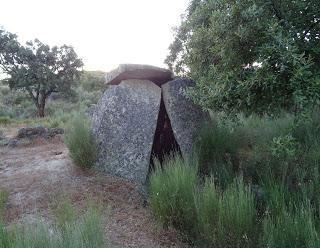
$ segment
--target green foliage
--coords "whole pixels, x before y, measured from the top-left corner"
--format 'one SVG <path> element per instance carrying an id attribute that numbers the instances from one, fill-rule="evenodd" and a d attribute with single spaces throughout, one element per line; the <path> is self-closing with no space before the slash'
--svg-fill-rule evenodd
<path id="1" fill-rule="evenodd" d="M 70 156 L 74 163 L 78 166 L 84 168 L 90 168 L 94 164 L 96 157 L 97 149 L 96 144 L 94 140 L 90 131 L 90 123 L 84 114 L 76 114 L 70 122 L 69 127 L 66 132 L 65 138 L 65 142 L 69 150 Z"/>
<path id="2" fill-rule="evenodd" d="M 2 124 L 7 125 L 5 124 L 10 124 L 11 122 L 11 118 L 7 116 L 0 116 L 0 126 Z"/>
<path id="3" fill-rule="evenodd" d="M 83 72 L 80 78 L 79 83 L 84 90 L 89 91 L 103 91 L 105 88 L 105 72 L 101 71 L 83 71 Z"/>
<path id="4" fill-rule="evenodd" d="M 213 175 L 217 183 L 224 188 L 229 183 L 233 180 L 234 175 L 233 170 L 234 169 L 232 163 L 236 157 L 238 149 L 248 144 L 245 144 L 246 140 L 242 136 L 241 132 L 233 132 L 233 125 L 225 120 L 219 119 L 218 121 L 207 123 L 200 129 L 199 134 L 195 143 L 194 146 L 195 151 L 199 159 L 199 167 L 201 174 L 208 175 Z"/>
<path id="5" fill-rule="evenodd" d="M 262 243 L 261 247 L 276 248 L 315 248 L 320 246 L 320 242 L 319 235 L 316 230 L 313 213 L 308 205 L 304 207 L 304 205 L 300 207 L 293 213 L 288 212 L 285 210 L 278 216 L 273 219 L 269 217 L 264 220 L 263 227 L 263 236 Z"/>
<path id="6" fill-rule="evenodd" d="M 63 225 L 49 225 L 41 221 L 37 221 L 36 223 L 24 223 L 11 230 L 7 230 L 4 226 L 0 224 L 0 246 L 6 248 L 43 248 L 41 247 L 55 248 L 59 247 L 64 248 L 97 248 L 108 247 L 104 238 L 104 233 L 102 223 L 102 217 L 100 212 L 94 208 L 89 208 L 84 215 L 77 219 L 70 219 L 67 215 Z"/>
<path id="7" fill-rule="evenodd" d="M 62 229 L 69 223 L 71 223 L 76 220 L 76 214 L 75 209 L 74 209 L 70 200 L 71 199 L 63 199 L 58 205 L 54 212 L 56 218 L 56 222 L 58 226 Z"/>
<path id="8" fill-rule="evenodd" d="M 292 136 L 293 135 L 288 134 L 288 135 L 276 137 L 272 140 L 271 149 L 272 155 L 276 156 L 277 157 L 285 157 L 290 158 L 294 156 L 296 154 L 297 150 L 297 144 L 295 140 Z"/>
<path id="9" fill-rule="evenodd" d="M 256 247 L 256 212 L 254 199 L 249 187 L 245 186 L 241 179 L 237 179 L 223 192 L 220 193 L 213 181 L 207 180 L 205 184 L 199 199 L 197 215 L 198 215 L 198 223 L 200 235 L 198 239 L 201 245 L 205 247 L 244 247 Z"/>
<path id="10" fill-rule="evenodd" d="M 65 93 L 70 92 L 71 86 L 79 77 L 80 73 L 79 69 L 83 66 L 82 60 L 80 60 L 72 47 L 64 45 L 60 47 L 55 46 L 51 48 L 36 39 L 34 42 L 30 41 L 24 46 L 19 43 L 17 39 L 17 35 L 11 33 L 4 30 L 0 29 L 0 67 L 9 77 L 4 81 L 13 89 L 18 89 L 27 93 L 37 108 L 39 117 L 43 117 L 46 100 L 53 92 L 57 92 L 59 91 Z"/>
<path id="11" fill-rule="evenodd" d="M 176 226 L 180 231 L 188 236 L 193 245 L 200 247 L 309 247 L 319 247 L 320 211 L 320 150 L 319 146 L 320 132 L 319 112 L 315 111 L 305 118 L 287 115 L 275 119 L 255 116 L 247 117 L 240 115 L 231 120 L 222 115 L 215 115 L 215 122 L 209 126 L 204 126 L 195 144 L 196 153 L 192 162 L 201 173 L 193 172 L 192 176 L 188 176 L 191 180 L 187 181 L 185 172 L 174 173 L 179 170 L 167 169 L 168 160 L 164 165 L 162 170 L 159 166 L 151 177 L 150 195 L 152 208 L 157 218 L 163 223 L 172 224 L 171 220 L 178 216 L 180 225 Z M 184 194 L 175 194 L 178 182 L 182 186 L 188 197 Z M 195 214 L 187 209 L 183 209 L 181 202 L 196 209 Z M 187 163 L 179 160 L 178 167 L 188 171 Z M 191 225 L 196 227 L 190 230 Z"/>
<path id="12" fill-rule="evenodd" d="M 199 245 L 206 247 L 210 247 L 214 245 L 218 245 L 219 233 L 220 235 L 218 223 L 220 224 L 219 219 L 220 221 L 220 216 L 219 212 L 221 209 L 221 201 L 219 189 L 215 186 L 214 180 L 206 179 L 204 186 L 202 190 L 196 199 L 197 199 L 197 219 L 198 225 L 197 223 L 199 234 Z"/>
<path id="13" fill-rule="evenodd" d="M 1 219 L 3 216 L 4 211 L 5 209 L 5 205 L 7 201 L 8 196 L 8 192 L 4 190 L 1 190 L 0 188 L 0 225 L 1 223 Z"/>
<path id="14" fill-rule="evenodd" d="M 36 117 L 38 116 L 36 107 L 28 95 L 24 92 L 20 90 L 11 89 L 6 85 L 2 85 L 0 81 L 0 117 L 10 117 L 12 123 L 22 123 L 26 124 L 31 123 L 41 123 L 47 126 L 54 127 L 63 127 L 66 123 L 73 111 L 74 112 L 85 111 L 94 104 L 97 103 L 104 91 L 104 72 L 84 71 L 81 75 L 78 83 L 72 85 L 72 92 L 74 93 L 72 97 L 68 97 L 60 93 L 52 95 L 50 97 L 46 103 L 46 117 L 41 119 Z"/>
<path id="15" fill-rule="evenodd" d="M 194 199 L 194 191 L 197 181 L 197 167 L 193 164 L 183 161 L 181 157 L 176 155 L 171 158 L 168 158 L 163 162 L 163 170 L 158 161 L 155 161 L 155 170 L 150 178 L 150 204 L 153 211 L 158 220 L 165 225 L 172 225 L 184 233 L 190 236 L 194 236 L 196 219 L 196 211 Z"/>
<path id="16" fill-rule="evenodd" d="M 247 113 L 256 113 L 261 114 L 279 112 L 282 108 L 293 112 L 302 111 L 308 107 L 319 104 L 320 88 L 319 60 L 320 51 L 319 38 L 320 34 L 319 15 L 320 2 L 316 0 L 306 1 L 302 0 L 294 1 L 289 0 L 279 1 L 244 0 L 238 1 L 217 0 L 207 1 L 192 0 L 179 28 L 177 28 L 174 42 L 170 46 L 170 53 L 166 60 L 167 64 L 178 73 L 190 75 L 196 82 L 196 87 L 188 90 L 188 94 L 196 103 L 205 108 L 232 113 L 241 111 Z"/>
<path id="17" fill-rule="evenodd" d="M 220 247 L 254 247 L 252 242 L 255 237 L 255 220 L 256 216 L 255 209 L 255 203 L 249 187 L 244 186 L 242 180 L 239 180 L 230 185 L 224 193 L 221 201 L 220 212 L 220 223 L 221 227 L 219 229 L 219 243 L 222 244 Z"/>

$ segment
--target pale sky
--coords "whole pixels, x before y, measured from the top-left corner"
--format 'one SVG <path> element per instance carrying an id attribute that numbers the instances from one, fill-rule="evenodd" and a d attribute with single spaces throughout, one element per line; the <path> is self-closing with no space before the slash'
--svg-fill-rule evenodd
<path id="1" fill-rule="evenodd" d="M 87 70 L 98 70 L 109 71 L 121 63 L 139 63 L 165 67 L 163 62 L 168 52 L 168 47 L 173 39 L 172 28 L 180 24 L 180 17 L 188 6 L 189 0 L 0 0 L 0 25 L 9 32 L 16 33 L 22 43 L 37 38 L 44 43 L 52 46 L 66 44 L 74 47 L 78 55 L 83 61 Z"/>

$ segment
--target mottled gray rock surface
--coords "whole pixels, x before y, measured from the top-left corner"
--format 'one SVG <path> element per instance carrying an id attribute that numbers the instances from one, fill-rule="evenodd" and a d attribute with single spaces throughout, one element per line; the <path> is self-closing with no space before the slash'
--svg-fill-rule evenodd
<path id="1" fill-rule="evenodd" d="M 44 126 L 38 125 L 40 126 L 32 126 L 20 128 L 18 131 L 17 138 L 22 139 L 20 138 L 25 138 L 38 137 L 44 135 L 46 132 L 46 128 Z"/>
<path id="2" fill-rule="evenodd" d="M 162 95 L 164 102 L 171 124 L 175 138 L 179 145 L 183 158 L 187 158 L 192 151 L 192 146 L 197 132 L 203 123 L 210 118 L 207 113 L 202 111 L 199 107 L 195 106 L 191 101 L 185 97 L 184 93 L 184 89 L 187 87 L 193 86 L 194 84 L 191 80 L 187 79 L 179 78 L 162 85 Z"/>
<path id="3" fill-rule="evenodd" d="M 92 121 L 92 131 L 98 145 L 98 157 L 96 165 L 97 166 L 112 174 L 116 175 L 141 183 L 145 183 L 149 168 L 151 152 L 160 104 L 161 94 L 161 89 L 150 80 L 123 80 L 119 85 L 108 88 L 98 103 L 93 114 Z"/>
<path id="4" fill-rule="evenodd" d="M 48 138 L 52 138 L 57 135 L 60 135 L 64 133 L 64 129 L 60 128 L 47 128 L 43 126 L 39 125 L 40 126 L 32 126 L 20 128 L 18 131 L 17 137 L 18 139 L 29 138 L 35 138 L 39 137 Z"/>
<path id="5" fill-rule="evenodd" d="M 119 84 L 122 80 L 134 79 L 147 80 L 151 81 L 160 86 L 160 85 L 169 81 L 173 78 L 173 75 L 171 71 L 166 69 L 148 65 L 130 64 L 120 64 L 119 67 L 113 70 L 106 74 L 106 84 L 115 85 Z"/>

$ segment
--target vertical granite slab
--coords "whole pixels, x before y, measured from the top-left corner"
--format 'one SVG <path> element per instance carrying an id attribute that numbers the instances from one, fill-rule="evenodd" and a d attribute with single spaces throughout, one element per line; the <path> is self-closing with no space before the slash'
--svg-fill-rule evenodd
<path id="1" fill-rule="evenodd" d="M 101 168 L 107 172 L 140 183 L 145 183 L 149 169 L 150 159 L 154 136 L 156 128 L 160 105 L 161 95 L 161 88 L 156 85 L 152 82 L 147 80 L 139 80 L 134 79 L 122 81 L 119 85 L 111 86 L 107 89 L 95 108 L 92 118 L 92 132 L 98 144 L 98 158 L 96 164 L 97 167 Z"/>
<path id="2" fill-rule="evenodd" d="M 207 112 L 202 111 L 201 108 L 193 104 L 192 101 L 185 96 L 184 91 L 187 87 L 192 87 L 194 84 L 194 82 L 188 79 L 183 78 L 179 78 L 166 83 L 162 85 L 162 96 L 164 101 L 165 107 L 169 117 L 175 138 L 180 148 L 183 158 L 187 159 L 192 152 L 194 140 L 201 126 L 205 121 L 209 120 L 209 116 Z"/>

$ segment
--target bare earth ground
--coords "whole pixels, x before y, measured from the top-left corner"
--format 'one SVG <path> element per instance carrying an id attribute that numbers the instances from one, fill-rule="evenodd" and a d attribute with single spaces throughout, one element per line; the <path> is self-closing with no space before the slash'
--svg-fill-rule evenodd
<path id="1" fill-rule="evenodd" d="M 137 190 L 137 186 L 128 181 L 95 171 L 83 171 L 74 166 L 70 160 L 67 149 L 59 137 L 49 141 L 41 139 L 35 140 L 30 144 L 20 145 L 15 148 L 0 147 L 0 188 L 6 190 L 9 194 L 8 203 L 6 207 L 6 223 L 14 223 L 29 215 L 36 215 L 52 221 L 52 207 L 64 196 L 69 197 L 79 212 L 85 207 L 89 200 L 98 202 L 103 206 L 105 219 L 105 230 L 106 236 L 111 243 L 117 247 L 187 247 L 178 241 L 176 232 L 168 230 L 164 230 L 157 225 L 148 207 L 143 206 L 143 201 Z M 6 135 L 14 136 L 11 128 Z"/>

